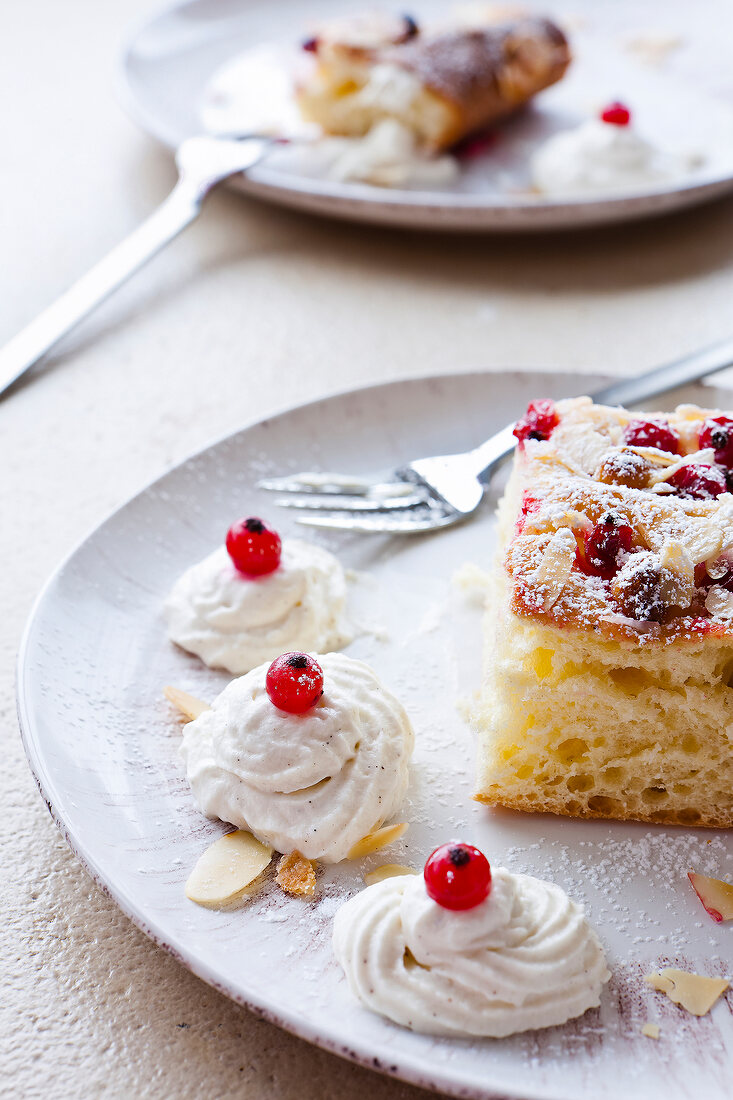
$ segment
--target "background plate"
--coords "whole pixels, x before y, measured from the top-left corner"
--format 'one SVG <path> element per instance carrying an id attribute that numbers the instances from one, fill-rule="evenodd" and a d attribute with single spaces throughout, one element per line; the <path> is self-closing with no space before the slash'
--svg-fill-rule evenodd
<path id="1" fill-rule="evenodd" d="M 480 516 L 466 525 L 423 539 L 329 538 L 344 564 L 361 572 L 351 587 L 356 614 L 376 631 L 357 640 L 347 652 L 369 661 L 407 706 L 418 737 L 405 818 L 412 824 L 401 842 L 361 863 L 324 870 L 313 904 L 286 897 L 272 883 L 242 908 L 224 913 L 206 911 L 185 899 L 184 884 L 194 861 L 224 827 L 205 820 L 193 806 L 178 758 L 179 724 L 160 691 L 167 682 L 211 699 L 227 680 L 166 643 L 160 605 L 177 574 L 218 545 L 233 517 L 250 512 L 273 515 L 272 501 L 251 487 L 262 474 L 317 468 L 367 472 L 392 466 L 415 456 L 467 449 L 516 416 L 532 395 L 564 395 L 600 386 L 602 379 L 527 373 L 458 376 L 389 384 L 316 402 L 246 428 L 187 461 L 140 494 L 99 527 L 60 568 L 40 597 L 26 632 L 19 666 L 19 710 L 26 751 L 49 809 L 84 864 L 138 926 L 213 986 L 298 1035 L 370 1067 L 464 1097 L 521 1097 L 536 1100 L 617 1100 L 620 1080 L 627 1100 L 728 1097 L 733 1064 L 733 1018 L 725 998 L 704 1020 L 689 1016 L 641 982 L 642 974 L 661 965 L 677 965 L 710 974 L 728 974 L 732 927 L 714 925 L 686 882 L 688 868 L 723 876 L 733 870 L 733 837 L 724 833 L 491 812 L 471 801 L 473 740 L 455 705 L 475 689 L 480 673 L 480 611 L 451 590 L 450 577 L 466 560 L 488 565 L 493 554 L 495 488 Z M 338 906 L 362 884 L 362 872 L 389 860 L 420 866 L 433 846 L 458 834 L 481 846 L 493 862 L 555 880 L 585 905 L 606 946 L 613 975 L 600 1008 L 564 1026 L 499 1041 L 448 1041 L 411 1033 L 361 1009 L 352 999 L 330 949 L 331 921 Z M 730 395 L 698 387 L 685 390 L 683 398 L 730 405 Z M 648 1019 L 663 1026 L 659 1043 L 642 1037 L 639 1028 Z M 276 514 L 285 535 L 295 530 L 289 513 Z"/>
<path id="2" fill-rule="evenodd" d="M 569 228 L 640 218 L 691 206 L 733 189 L 733 129 L 727 44 L 733 31 L 733 13 L 724 0 L 699 0 L 693 21 L 688 4 L 673 0 L 664 5 L 614 0 L 581 0 L 543 3 L 531 0 L 521 6 L 551 13 L 569 28 L 576 59 L 564 80 L 538 98 L 538 105 L 502 128 L 498 142 L 488 154 L 468 161 L 458 183 L 449 190 L 428 192 L 389 190 L 358 184 L 339 184 L 311 177 L 287 152 L 277 153 L 235 184 L 246 192 L 288 206 L 347 219 L 422 228 L 485 231 L 526 231 Z M 133 36 L 121 59 L 121 97 L 131 113 L 147 131 L 172 148 L 200 129 L 199 107 L 205 88 L 213 73 L 236 55 L 263 42 L 298 41 L 322 18 L 371 7 L 361 0 L 183 0 L 152 19 Z M 703 151 L 708 159 L 703 169 L 676 182 L 622 197 L 547 201 L 517 191 L 526 180 L 527 151 L 556 130 L 576 124 L 619 96 L 631 105 L 642 130 L 663 145 Z M 419 18 L 445 19 L 449 8 L 438 0 L 419 0 L 413 12 Z"/>

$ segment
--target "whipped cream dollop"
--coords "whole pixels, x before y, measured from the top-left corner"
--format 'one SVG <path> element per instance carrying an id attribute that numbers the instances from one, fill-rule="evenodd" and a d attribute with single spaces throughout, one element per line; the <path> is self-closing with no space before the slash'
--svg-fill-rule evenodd
<path id="1" fill-rule="evenodd" d="M 207 815 L 246 829 L 281 853 L 299 850 L 306 858 L 331 863 L 342 861 L 355 843 L 390 817 L 399 807 L 407 790 L 409 762 L 414 744 L 413 728 L 402 705 L 380 682 L 370 666 L 341 654 L 326 654 L 315 657 L 323 669 L 324 691 L 319 703 L 302 714 L 289 714 L 273 706 L 265 690 L 266 663 L 230 683 L 205 713 L 184 727 L 182 749 L 188 781 L 198 807 Z"/>
<path id="2" fill-rule="evenodd" d="M 470 910 L 454 911 L 441 907 L 428 896 L 422 874 L 388 879 L 369 887 L 349 900 L 335 915 L 333 948 L 354 994 L 373 1011 L 414 1030 L 437 1035 L 471 1035 L 496 1037 L 560 1024 L 599 1004 L 603 984 L 610 978 L 601 945 L 580 909 L 558 886 L 499 868 L 492 870 L 492 888 L 486 900 Z"/>
<path id="3" fill-rule="evenodd" d="M 236 569 L 223 546 L 185 572 L 176 583 L 164 606 L 170 640 L 198 656 L 209 666 L 241 674 L 289 650 L 324 652 L 340 648 L 352 640 L 353 634 L 345 618 L 346 584 L 343 568 L 333 554 L 320 547 L 300 540 L 284 539 L 280 566 L 271 573 L 260 576 L 245 576 Z"/>
<path id="4" fill-rule="evenodd" d="M 662 151 L 643 138 L 632 125 L 619 126 L 592 119 L 575 129 L 561 132 L 548 139 L 530 158 L 530 170 L 532 181 L 539 190 L 549 194 L 577 195 L 639 189 L 681 176 L 695 168 L 701 162 L 697 156 Z"/>
<path id="5" fill-rule="evenodd" d="M 455 180 L 459 172 L 457 159 L 450 155 L 431 156 L 419 147 L 413 132 L 395 119 L 386 118 L 375 124 L 363 138 L 332 138 L 323 140 L 324 154 L 333 157 L 327 171 L 329 178 L 339 181 L 356 181 L 384 187 L 402 187 L 425 188 L 447 186 Z"/>

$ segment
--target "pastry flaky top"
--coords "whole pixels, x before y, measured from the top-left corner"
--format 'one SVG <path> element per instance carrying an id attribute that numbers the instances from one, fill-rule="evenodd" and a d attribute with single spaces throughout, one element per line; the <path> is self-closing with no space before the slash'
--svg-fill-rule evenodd
<path id="1" fill-rule="evenodd" d="M 558 422 L 546 439 L 526 438 L 517 445 L 514 470 L 503 506 L 503 519 L 514 525 L 508 530 L 505 567 L 510 580 L 510 604 L 512 612 L 560 626 L 598 633 L 605 638 L 647 645 L 707 637 L 733 639 L 733 495 L 723 488 L 718 495 L 695 500 L 687 495 L 688 465 L 716 478 L 720 487 L 731 483 L 731 472 L 720 464 L 724 451 L 700 447 L 699 437 L 712 417 L 730 415 L 685 404 L 669 414 L 641 414 L 595 404 L 588 397 L 559 402 L 555 408 Z M 631 423 L 641 418 L 668 425 L 679 437 L 677 453 L 628 443 Z M 594 540 L 605 529 L 626 528 L 617 553 L 612 552 L 600 570 L 593 567 Z"/>
<path id="2" fill-rule="evenodd" d="M 477 28 L 463 28 L 433 36 L 417 36 L 398 47 L 386 50 L 382 59 L 412 71 L 428 89 L 466 110 L 475 100 L 493 96 L 502 99 L 508 108 L 519 106 L 539 91 L 560 79 L 570 62 L 570 51 L 566 37 L 557 25 L 545 18 L 523 18 L 511 23 Z"/>

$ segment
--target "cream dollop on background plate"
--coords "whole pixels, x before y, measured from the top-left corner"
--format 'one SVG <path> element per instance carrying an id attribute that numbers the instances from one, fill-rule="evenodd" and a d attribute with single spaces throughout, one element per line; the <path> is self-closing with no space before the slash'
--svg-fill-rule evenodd
<path id="1" fill-rule="evenodd" d="M 513 1033 L 560 1024 L 599 1004 L 603 984 L 610 978 L 601 945 L 580 909 L 558 886 L 500 868 L 492 869 L 492 889 L 486 901 L 462 913 L 442 908 L 427 895 L 423 875 L 388 879 L 369 887 L 350 899 L 336 914 L 333 937 L 334 953 L 344 970 L 353 993 L 371 1010 L 413 1030 L 437 1035 L 502 1037 Z"/>
<path id="2" fill-rule="evenodd" d="M 400 702 L 382 686 L 370 666 L 341 654 L 316 656 L 324 675 L 324 692 L 319 702 L 304 714 L 289 714 L 273 706 L 265 690 L 266 663 L 232 682 L 200 717 L 184 727 L 182 749 L 188 780 L 197 806 L 207 815 L 246 829 L 281 853 L 299 850 L 306 858 L 335 863 L 345 858 L 354 844 L 396 812 L 406 794 L 414 736 L 410 721 Z"/>
<path id="3" fill-rule="evenodd" d="M 284 539 L 280 566 L 272 573 L 257 577 L 244 576 L 236 570 L 225 548 L 221 547 L 185 572 L 176 583 L 164 606 L 170 639 L 184 649 L 198 656 L 210 667 L 223 668 L 235 674 L 243 674 L 289 650 L 325 652 L 342 647 L 352 640 L 353 632 L 345 618 L 346 582 L 342 567 L 334 555 L 320 547 L 300 540 Z"/>
<path id="4" fill-rule="evenodd" d="M 592 119 L 577 128 L 560 132 L 548 139 L 530 158 L 530 170 L 533 184 L 546 194 L 577 195 L 640 189 L 668 180 L 678 179 L 693 170 L 702 161 L 696 156 L 662 151 L 643 138 L 632 125 L 619 126 Z"/>

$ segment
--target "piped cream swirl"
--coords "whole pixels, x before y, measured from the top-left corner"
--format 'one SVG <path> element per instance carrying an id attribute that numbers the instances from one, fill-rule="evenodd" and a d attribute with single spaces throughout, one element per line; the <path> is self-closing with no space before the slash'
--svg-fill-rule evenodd
<path id="1" fill-rule="evenodd" d="M 336 914 L 333 940 L 335 955 L 345 971 L 351 990 L 368 1008 L 414 1030 L 439 1035 L 469 1035 L 501 1037 L 517 1032 L 560 1024 L 599 1004 L 601 989 L 609 977 L 601 945 L 580 909 L 558 886 L 499 868 L 492 870 L 492 889 L 487 899 L 475 908 L 461 912 L 443 909 L 428 896 L 422 876 L 393 878 L 377 883 L 351 898 Z"/>
<path id="2" fill-rule="evenodd" d="M 592 119 L 577 128 L 559 132 L 548 139 L 531 157 L 531 173 L 534 185 L 546 194 L 578 195 L 641 189 L 683 176 L 691 171 L 701 162 L 699 157 L 661 150 L 642 137 L 632 125 L 619 126 Z"/>
<path id="3" fill-rule="evenodd" d="M 204 813 L 248 830 L 283 854 L 298 849 L 305 857 L 331 863 L 344 859 L 354 844 L 396 812 L 405 796 L 414 737 L 411 723 L 399 701 L 385 689 L 370 666 L 340 654 L 328 654 L 316 657 L 324 673 L 324 692 L 318 704 L 303 714 L 289 714 L 273 706 L 265 690 L 266 663 L 230 683 L 204 714 L 184 728 L 182 753 L 195 802 Z"/>
<path id="4" fill-rule="evenodd" d="M 281 563 L 273 573 L 255 577 L 244 576 L 236 570 L 225 548 L 221 547 L 185 572 L 176 583 L 164 606 L 170 639 L 184 649 L 198 656 L 209 666 L 241 674 L 289 650 L 324 652 L 342 647 L 352 639 L 344 617 L 346 585 L 343 569 L 337 559 L 325 549 L 304 541 L 288 539 L 283 541 Z"/>

